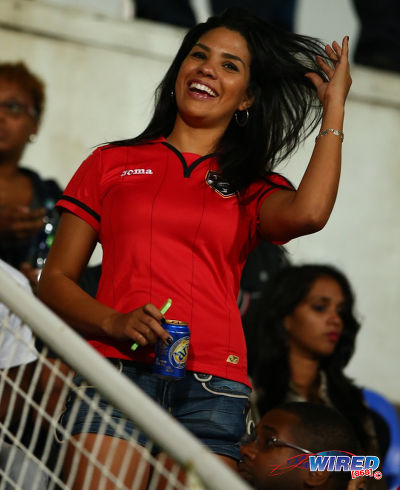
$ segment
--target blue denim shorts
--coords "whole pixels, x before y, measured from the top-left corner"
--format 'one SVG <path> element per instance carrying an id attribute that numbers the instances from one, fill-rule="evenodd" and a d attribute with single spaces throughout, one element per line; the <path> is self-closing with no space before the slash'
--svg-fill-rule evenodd
<path id="1" fill-rule="evenodd" d="M 246 430 L 246 418 L 248 414 L 249 404 L 250 388 L 244 384 L 207 374 L 188 371 L 183 379 L 176 381 L 169 381 L 155 376 L 152 372 L 152 366 L 118 359 L 109 359 L 115 366 L 153 399 L 164 408 L 214 453 L 230 457 L 239 461 L 239 442 Z M 73 390 L 68 399 L 66 409 L 62 419 L 62 425 L 66 426 L 73 411 L 75 421 L 68 427 L 72 435 L 83 433 L 98 433 L 103 420 L 101 414 L 96 414 L 87 423 L 88 405 L 82 400 L 78 410 L 72 408 L 77 397 Z M 95 388 L 87 385 L 81 376 L 77 374 L 74 379 L 75 385 L 85 390 L 86 395 L 92 400 L 95 395 L 100 396 L 98 405 L 109 413 L 112 420 L 118 424 L 124 417 L 118 409 L 114 408 L 99 394 Z M 131 436 L 138 429 L 132 421 L 125 420 L 122 433 L 116 432 L 114 423 L 106 425 L 101 429 L 102 434 L 123 438 Z M 148 437 L 140 431 L 136 437 L 140 445 L 145 445 Z M 160 452 L 157 448 L 152 453 Z"/>

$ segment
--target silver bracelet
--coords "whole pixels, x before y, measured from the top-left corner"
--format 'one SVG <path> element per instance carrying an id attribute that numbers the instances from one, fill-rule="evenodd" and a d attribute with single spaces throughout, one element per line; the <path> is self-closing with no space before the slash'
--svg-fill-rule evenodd
<path id="1" fill-rule="evenodd" d="M 320 133 L 316 136 L 315 141 L 322 136 L 328 135 L 330 133 L 334 134 L 336 136 L 340 136 L 342 143 L 344 139 L 344 135 L 343 131 L 335 129 L 329 129 L 331 128 L 320 131 Z"/>

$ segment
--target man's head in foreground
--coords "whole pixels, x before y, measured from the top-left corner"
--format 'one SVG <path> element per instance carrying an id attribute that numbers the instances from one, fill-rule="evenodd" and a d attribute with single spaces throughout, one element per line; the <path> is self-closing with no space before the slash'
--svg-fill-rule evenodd
<path id="1" fill-rule="evenodd" d="M 345 418 L 335 410 L 323 405 L 299 402 L 285 404 L 268 411 L 262 418 L 256 427 L 254 433 L 244 440 L 241 450 L 242 459 L 239 465 L 239 471 L 242 477 L 258 490 L 279 490 L 283 489 L 298 490 L 312 489 L 319 490 L 344 490 L 348 488 L 350 476 L 349 472 L 313 471 L 296 464 L 300 462 L 296 456 L 307 458 L 307 454 L 313 454 L 325 451 L 345 451 L 352 454 L 360 454 L 357 440 L 351 427 Z M 361 484 L 354 487 L 359 488 Z"/>

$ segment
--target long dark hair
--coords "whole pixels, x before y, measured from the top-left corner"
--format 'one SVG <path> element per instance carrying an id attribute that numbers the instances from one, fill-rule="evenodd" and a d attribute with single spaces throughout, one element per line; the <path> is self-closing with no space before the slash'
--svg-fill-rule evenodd
<path id="1" fill-rule="evenodd" d="M 249 366 L 249 371 L 259 395 L 258 407 L 261 414 L 271 408 L 284 402 L 288 392 L 291 376 L 289 362 L 289 337 L 283 323 L 285 316 L 292 314 L 301 301 L 305 299 L 316 280 L 322 277 L 332 278 L 340 285 L 345 301 L 342 313 L 343 327 L 342 334 L 335 350 L 331 355 L 321 359 L 320 366 L 327 376 L 329 396 L 334 406 L 351 422 L 364 449 L 371 447 L 371 442 L 364 426 L 367 410 L 364 405 L 362 391 L 342 372 L 354 353 L 356 336 L 361 326 L 354 313 L 354 296 L 349 282 L 345 275 L 335 267 L 328 265 L 308 264 L 310 265 L 289 266 L 278 271 L 269 281 L 259 303 L 259 307 L 254 319 L 247 321 L 247 335 Z"/>
<path id="2" fill-rule="evenodd" d="M 257 178 L 263 177 L 274 168 L 276 164 L 290 155 L 307 135 L 314 130 L 321 117 L 321 106 L 316 95 L 316 90 L 305 74 L 309 72 L 316 72 L 324 77 L 315 60 L 316 56 L 326 56 L 321 41 L 313 38 L 292 33 L 265 22 L 251 14 L 246 10 L 238 8 L 230 8 L 220 15 L 208 18 L 207 22 L 198 24 L 188 31 L 176 56 L 156 91 L 154 115 L 146 128 L 138 137 L 113 143 L 117 145 L 134 145 L 163 136 L 168 136 L 172 131 L 177 113 L 175 98 L 171 97 L 180 67 L 194 45 L 203 34 L 218 27 L 224 27 L 238 32 L 246 39 L 251 56 L 249 91 L 254 97 L 254 104 L 250 107 L 248 124 L 244 127 L 240 127 L 232 120 L 215 150 L 218 154 L 221 172 L 236 190 L 244 190 Z"/>

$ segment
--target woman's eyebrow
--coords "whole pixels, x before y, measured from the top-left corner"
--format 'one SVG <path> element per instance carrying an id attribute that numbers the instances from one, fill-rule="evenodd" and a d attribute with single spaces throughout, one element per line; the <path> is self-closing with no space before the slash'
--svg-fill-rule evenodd
<path id="1" fill-rule="evenodd" d="M 243 60 L 238 56 L 230 53 L 224 52 L 223 51 L 222 56 L 225 58 L 229 59 L 236 60 L 242 63 L 243 66 L 245 66 L 245 64 Z M 199 42 L 195 44 L 195 45 L 208 52 L 212 51 L 211 50 L 211 48 Z"/>

